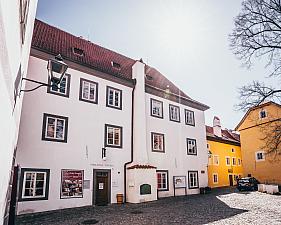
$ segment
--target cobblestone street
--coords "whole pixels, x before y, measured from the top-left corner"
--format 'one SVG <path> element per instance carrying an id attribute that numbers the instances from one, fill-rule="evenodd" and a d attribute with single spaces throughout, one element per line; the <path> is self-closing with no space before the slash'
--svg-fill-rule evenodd
<path id="1" fill-rule="evenodd" d="M 270 224 L 281 224 L 281 196 L 272 195 L 256 192 L 238 192 L 234 189 L 223 189 L 214 191 L 210 194 L 165 198 L 154 202 L 138 204 L 127 204 L 120 206 L 116 205 L 93 207 L 85 207 L 61 210 L 56 211 L 23 216 L 19 216 L 17 220 L 17 225 L 71 225 L 94 224 L 94 220 L 99 222 L 95 224 L 104 224 L 113 225 L 117 224 L 136 225 L 147 224 L 151 225 L 186 224 Z"/>

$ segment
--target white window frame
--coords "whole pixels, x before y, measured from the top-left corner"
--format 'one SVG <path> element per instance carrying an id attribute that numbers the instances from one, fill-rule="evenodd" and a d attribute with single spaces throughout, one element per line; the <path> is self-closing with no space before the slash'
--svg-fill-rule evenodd
<path id="1" fill-rule="evenodd" d="M 80 89 L 79 100 L 91 103 L 97 104 L 98 102 L 98 83 L 97 83 L 93 81 L 82 78 L 80 78 Z M 90 93 L 91 87 L 93 88 L 94 92 L 93 98 L 90 98 L 91 94 Z M 87 89 L 88 92 L 86 97 L 84 97 L 84 91 Z M 86 89 L 84 88 L 87 83 L 88 85 L 88 87 Z"/>
<path id="2" fill-rule="evenodd" d="M 187 155 L 197 155 L 197 144 L 196 139 L 187 138 L 186 141 L 187 139 Z M 191 142 L 193 143 L 188 143 Z"/>
<path id="3" fill-rule="evenodd" d="M 157 178 L 157 190 L 160 191 L 167 191 L 169 190 L 168 183 L 169 185 L 168 176 L 168 170 L 158 170 L 157 172 L 156 170 Z M 158 178 L 158 174 L 160 174 L 161 178 L 160 177 L 161 181 L 160 183 L 161 187 L 159 189 L 158 186 L 159 182 Z M 163 178 L 162 179 L 163 174 L 165 177 L 165 183 L 162 182 Z M 165 187 L 162 186 L 162 184 L 165 184 Z"/>
<path id="4" fill-rule="evenodd" d="M 185 109 L 185 123 L 186 125 L 195 126 L 195 122 L 194 111 L 189 110 Z"/>
<path id="5" fill-rule="evenodd" d="M 48 199 L 49 181 L 49 176 L 50 170 L 48 169 L 44 169 L 26 168 L 22 168 L 21 171 L 21 177 L 20 188 L 19 201 L 25 201 L 42 200 L 46 200 Z M 38 180 L 37 179 L 37 174 L 43 174 L 43 180 L 39 180 L 43 182 L 43 184 L 42 195 L 36 195 L 36 188 L 37 188 L 36 184 Z M 30 172 L 31 176 L 34 175 L 34 179 L 29 180 L 29 181 L 34 181 L 29 183 L 32 184 L 32 187 L 26 187 L 27 178 L 27 174 L 29 174 Z M 25 189 L 31 189 L 33 195 L 31 196 L 26 196 L 25 193 Z"/>
<path id="6" fill-rule="evenodd" d="M 122 127 L 108 124 L 105 124 L 105 131 L 106 133 L 105 138 L 106 136 L 105 141 L 105 146 L 107 147 L 122 148 L 122 140 L 123 136 L 122 138 L 123 133 L 122 131 Z M 113 143 L 109 143 L 109 130 L 111 130 L 111 128 L 113 132 L 112 133 L 112 139 Z M 119 133 L 119 135 L 118 144 L 115 144 L 116 138 L 116 134 Z"/>
<path id="7" fill-rule="evenodd" d="M 213 155 L 213 165 L 217 165 L 218 167 L 219 163 L 219 155 Z M 217 158 L 217 163 L 215 162 L 215 158 Z"/>
<path id="8" fill-rule="evenodd" d="M 218 184 L 219 182 L 219 180 L 218 173 L 213 173 L 212 176 L 213 180 L 213 184 Z M 215 175 L 217 179 L 216 183 L 215 181 Z"/>
<path id="9" fill-rule="evenodd" d="M 224 157 L 226 158 L 226 167 L 227 166 L 231 166 L 231 157 L 229 156 Z M 227 159 L 229 159 L 229 163 L 227 163 L 228 162 Z"/>
<path id="10" fill-rule="evenodd" d="M 43 115 L 42 138 L 42 140 L 46 141 L 65 142 L 66 144 L 67 140 L 68 120 L 68 117 L 67 117 L 56 115 L 45 113 Z M 48 136 L 48 131 L 49 119 L 53 119 L 54 121 L 54 125 L 53 136 Z M 58 120 L 62 120 L 63 122 L 62 132 L 62 136 L 58 138 L 57 135 Z"/>
<path id="11" fill-rule="evenodd" d="M 66 120 L 61 118 L 58 118 L 54 116 L 48 116 L 50 115 L 46 116 L 46 121 L 45 134 L 45 138 L 49 139 L 60 140 L 64 140 L 65 132 L 65 128 Z M 54 137 L 48 136 L 48 119 L 53 119 L 55 120 L 54 129 Z M 64 121 L 63 124 L 63 134 L 61 138 L 57 138 L 56 135 L 57 137 L 56 133 L 57 135 L 57 128 L 58 120 L 60 120 Z"/>
<path id="12" fill-rule="evenodd" d="M 239 158 L 237 158 L 237 165 L 240 166 L 241 166 L 241 159 Z"/>
<path id="13" fill-rule="evenodd" d="M 198 171 L 188 171 L 188 179 L 189 189 L 194 189 L 199 188 L 199 182 Z M 195 179 L 195 180 L 194 184 L 193 181 L 192 183 L 193 179 Z M 194 175 L 196 176 L 193 176 Z"/>
<path id="14" fill-rule="evenodd" d="M 170 121 L 179 122 L 180 122 L 180 107 L 175 105 L 169 104 L 169 113 Z"/>
<path id="15" fill-rule="evenodd" d="M 163 118 L 163 102 L 155 99 L 151 98 L 151 116 L 159 118 Z M 158 108 L 159 107 L 158 111 L 159 113 L 160 114 L 154 113 L 154 108 Z"/>
<path id="16" fill-rule="evenodd" d="M 54 87 L 52 86 L 48 87 L 48 91 L 46 92 L 53 94 L 59 95 L 62 96 L 69 97 L 70 81 L 70 76 L 69 74 L 65 74 L 62 80 L 62 81 L 65 80 L 65 85 L 64 92 L 61 92 L 61 83 L 57 85 L 57 90 L 53 90 Z M 51 80 L 49 80 L 49 84 L 51 85 L 53 84 Z"/>
<path id="17" fill-rule="evenodd" d="M 158 152 L 165 153 L 165 141 L 164 134 L 152 132 L 151 135 L 152 147 L 152 151 L 154 152 Z M 161 145 L 157 144 L 161 147 L 159 148 L 154 148 L 154 144 L 155 138 L 159 139 L 158 142 L 159 143 L 160 141 Z M 160 140 L 161 138 L 161 142 Z"/>
<path id="18" fill-rule="evenodd" d="M 265 160 L 265 152 L 263 151 L 259 151 L 255 152 L 255 158 L 256 162 L 266 161 Z M 258 154 L 262 154 L 262 159 L 258 159 Z"/>
<path id="19" fill-rule="evenodd" d="M 237 166 L 237 164 L 236 157 L 232 157 L 232 166 Z M 235 162 L 235 163 L 234 164 L 234 162 Z"/>
<path id="20" fill-rule="evenodd" d="M 117 109 L 122 109 L 122 90 L 118 89 L 117 89 L 109 86 L 108 85 L 106 89 L 107 91 L 106 97 L 107 96 L 106 102 L 106 106 L 109 107 Z M 111 91 L 113 96 L 112 103 L 110 103 L 110 99 Z M 117 100 L 116 98 L 117 95 Z"/>

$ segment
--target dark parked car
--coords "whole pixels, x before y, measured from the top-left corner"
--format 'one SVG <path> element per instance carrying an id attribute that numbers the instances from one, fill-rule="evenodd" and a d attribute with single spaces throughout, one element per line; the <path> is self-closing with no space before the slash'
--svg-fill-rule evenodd
<path id="1" fill-rule="evenodd" d="M 260 182 L 256 179 L 253 177 L 244 177 L 246 178 L 241 178 L 237 180 L 237 189 L 240 191 L 244 191 L 242 190 L 249 191 L 253 191 L 258 190 L 258 185 Z"/>

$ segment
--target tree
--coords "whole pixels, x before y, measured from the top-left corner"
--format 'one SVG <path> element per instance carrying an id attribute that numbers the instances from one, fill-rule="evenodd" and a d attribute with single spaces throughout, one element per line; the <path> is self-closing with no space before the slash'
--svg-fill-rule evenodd
<path id="1" fill-rule="evenodd" d="M 281 0 L 244 0 L 242 3 L 242 10 L 239 15 L 235 18 L 233 31 L 230 35 L 230 46 L 234 54 L 242 61 L 244 66 L 251 67 L 253 64 L 253 59 L 262 58 L 266 60 L 266 65 L 264 66 L 271 68 L 270 75 L 280 77 L 281 73 Z M 276 102 L 281 102 L 281 89 L 266 85 L 262 82 L 254 81 L 252 83 L 241 87 L 239 91 L 241 102 L 236 105 L 237 109 L 245 111 L 252 107 L 256 106 L 267 100 L 272 100 Z M 268 153 L 275 153 L 275 155 L 281 155 L 281 118 L 265 128 L 261 127 L 264 135 L 263 140 L 266 145 L 263 146 Z"/>

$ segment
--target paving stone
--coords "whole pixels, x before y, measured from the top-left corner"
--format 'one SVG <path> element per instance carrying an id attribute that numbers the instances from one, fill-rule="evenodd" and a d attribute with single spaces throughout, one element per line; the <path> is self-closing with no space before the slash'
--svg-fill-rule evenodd
<path id="1" fill-rule="evenodd" d="M 214 190 L 211 194 L 201 195 L 194 195 L 164 198 L 157 201 L 147 203 L 118 205 L 114 204 L 107 206 L 91 206 L 76 208 L 59 210 L 41 213 L 17 216 L 17 225 L 83 225 L 83 221 L 94 219 L 100 221 L 95 224 L 114 225 L 153 225 L 188 224 L 196 225 L 197 224 L 212 224 L 216 225 L 235 224 L 241 225 L 252 224 L 281 224 L 281 196 L 277 196 L 256 192 L 238 192 L 233 188 Z"/>

